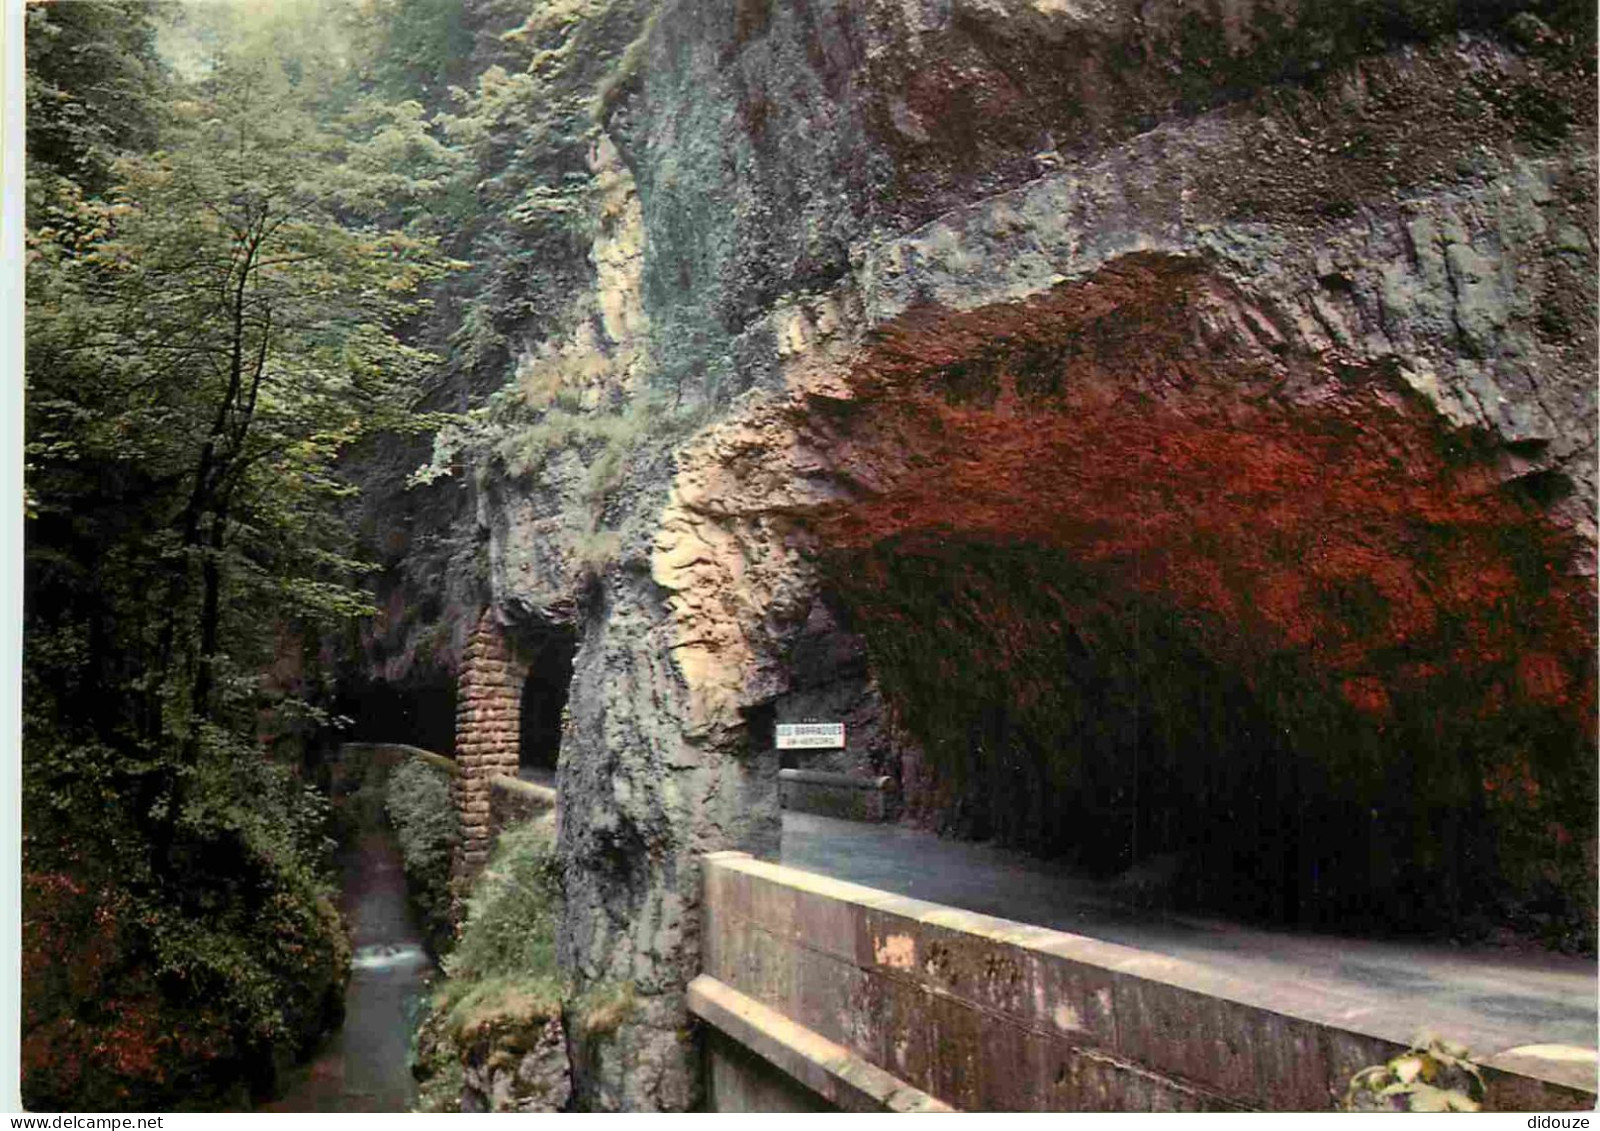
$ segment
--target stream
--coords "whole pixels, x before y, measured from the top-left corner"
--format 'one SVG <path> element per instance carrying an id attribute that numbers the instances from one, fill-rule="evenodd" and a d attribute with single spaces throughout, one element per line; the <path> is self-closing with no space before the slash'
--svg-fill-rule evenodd
<path id="1" fill-rule="evenodd" d="M 406 884 L 398 848 L 388 831 L 364 831 L 343 854 L 341 908 L 351 929 L 352 973 L 345 1000 L 346 1014 L 343 1025 L 324 1042 L 312 1061 L 295 1069 L 282 1097 L 257 1109 L 272 1112 L 405 1112 L 412 1108 L 416 1091 L 408 1066 L 411 1039 L 428 976 L 434 971 L 407 900 Z"/>

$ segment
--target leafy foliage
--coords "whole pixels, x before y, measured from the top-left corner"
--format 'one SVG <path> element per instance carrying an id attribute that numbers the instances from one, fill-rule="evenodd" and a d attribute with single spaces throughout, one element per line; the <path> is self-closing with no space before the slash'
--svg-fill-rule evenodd
<path id="1" fill-rule="evenodd" d="M 273 1062 L 306 1050 L 340 1017 L 349 953 L 331 891 L 325 803 L 284 767 L 241 756 L 223 732 L 210 730 L 182 818 L 163 854 L 152 853 L 139 828 L 112 808 L 97 835 L 74 811 L 75 798 L 59 798 L 42 816 L 30 807 L 24 850 L 23 951 L 23 1056 L 25 1100 L 35 1109 L 54 1110 L 92 1103 L 104 1108 L 211 1106 L 235 1080 L 260 1090 L 271 1087 Z M 59 816 L 77 833 L 69 843 L 38 833 Z"/>
<path id="2" fill-rule="evenodd" d="M 112 181 L 111 165 L 120 150 L 148 145 L 161 116 L 156 100 L 162 76 L 154 51 L 156 29 L 151 17 L 156 5 L 145 0 L 117 4 L 33 4 L 27 8 L 26 69 L 29 228 L 42 224 L 44 208 L 102 192 Z"/>
<path id="3" fill-rule="evenodd" d="M 428 330 L 443 345 L 447 339 L 453 375 L 475 400 L 501 386 L 517 358 L 561 329 L 569 297 L 588 284 L 596 183 L 588 163 L 597 136 L 588 111 L 594 88 L 638 30 L 655 0 L 554 0 L 536 5 L 488 3 L 477 7 L 476 74 L 450 89 L 451 100 L 432 117 L 432 131 L 463 161 L 436 205 L 435 228 L 451 253 L 473 260 L 474 269 L 437 291 L 438 311 Z M 421 10 L 437 0 L 405 0 L 400 7 Z"/>
<path id="4" fill-rule="evenodd" d="M 555 847 L 553 818 L 545 817 L 507 828 L 498 839 L 490 861 L 473 886 L 457 946 L 443 962 L 446 980 L 434 990 L 429 1013 L 419 1030 L 416 1064 L 423 1110 L 453 1110 L 458 1105 L 463 1058 L 470 1038 L 489 1030 L 538 1023 L 559 1015 L 567 988 L 556 962 L 555 933 L 561 907 L 560 869 Z"/>
<path id="5" fill-rule="evenodd" d="M 331 897 L 327 809 L 304 764 L 265 756 L 273 734 L 311 734 L 329 722 L 318 637 L 369 610 L 364 565 L 337 508 L 353 492 L 338 466 L 341 453 L 366 435 L 427 425 L 410 411 L 433 359 L 404 337 L 423 308 L 423 288 L 453 267 L 413 225 L 452 167 L 450 153 L 425 135 L 416 103 L 382 104 L 361 89 L 355 5 L 165 6 L 84 1 L 29 6 L 26 666 L 24 673 L 25 1097 L 38 1108 L 204 1105 L 240 1085 L 265 1093 L 284 1058 L 306 1051 L 339 1012 L 348 954 Z"/>
<path id="6" fill-rule="evenodd" d="M 1345 1111 L 1475 1112 L 1480 1110 L 1486 1093 L 1485 1083 L 1467 1048 L 1432 1037 L 1416 1039 L 1411 1048 L 1381 1065 L 1371 1066 L 1356 1072 L 1348 1086 L 1342 1103 Z"/>
<path id="7" fill-rule="evenodd" d="M 615 53 L 635 36 L 645 0 L 565 0 L 534 9 L 513 0 L 286 0 L 272 4 L 34 3 L 28 9 L 27 667 L 24 674 L 25 828 L 30 963 L 26 994 L 30 1102 L 72 1107 L 89 1095 L 121 1107 L 219 1095 L 240 1078 L 260 1094 L 283 1057 L 305 1049 L 332 1015 L 345 959 L 329 897 L 327 808 L 307 785 L 331 714 L 330 639 L 372 609 L 349 455 L 380 434 L 430 432 L 441 420 L 420 408 L 493 387 L 561 315 L 547 300 L 584 282 L 591 192 L 589 100 Z M 602 508 L 645 418 L 607 407 L 554 402 L 516 420 L 523 448 L 505 453 L 531 473 L 544 457 L 538 441 L 585 446 L 596 510 Z M 430 785 L 398 775 L 391 807 L 420 868 L 438 873 L 447 835 Z M 103 957 L 78 981 L 58 978 L 58 956 L 86 946 Z M 483 548 L 465 537 L 457 553 L 465 574 Z M 448 387 L 428 346 L 449 346 Z M 288 758 L 286 736 L 308 744 L 308 760 Z"/>
<path id="8" fill-rule="evenodd" d="M 446 90 L 450 84 L 461 77 L 460 72 L 471 56 L 473 36 L 466 22 L 463 0 L 384 0 L 375 13 L 383 45 L 373 52 L 374 76 L 382 93 L 400 99 L 416 92 L 426 97 Z"/>
<path id="9" fill-rule="evenodd" d="M 556 978 L 554 937 L 561 904 L 559 860 L 555 851 L 553 819 L 546 817 L 511 826 L 500 835 L 490 861 L 473 887 L 459 944 L 444 964 L 450 980 L 478 981 L 498 976 L 543 980 Z"/>
<path id="10" fill-rule="evenodd" d="M 89 206 L 94 226 L 30 232 L 30 480 L 43 545 L 64 543 L 53 564 L 124 556 L 156 587 L 132 638 L 119 641 L 148 671 L 136 733 L 148 743 L 172 735 L 192 753 L 194 727 L 226 705 L 227 679 L 261 656 L 221 655 L 221 636 L 253 602 L 313 623 L 338 622 L 369 608 L 348 582 L 360 573 L 329 504 L 350 491 L 333 471 L 338 452 L 373 430 L 415 427 L 407 410 L 429 356 L 401 341 L 396 332 L 417 310 L 417 289 L 445 268 L 426 242 L 371 217 L 397 195 L 382 167 L 404 108 L 368 137 L 325 124 L 339 93 L 297 77 L 283 57 L 240 50 L 218 60 L 202 79 L 178 88 L 160 150 L 120 156 L 109 201 Z M 138 516 L 132 531 L 90 520 L 91 532 L 118 544 L 86 546 L 52 535 L 106 495 L 105 503 Z M 114 491 L 97 491 L 88 478 L 113 478 Z"/>
<path id="11" fill-rule="evenodd" d="M 397 838 L 406 873 L 409 892 L 422 917 L 424 932 L 435 952 L 441 951 L 452 935 L 450 877 L 452 851 L 459 838 L 459 821 L 451 800 L 448 777 L 443 771 L 414 756 L 396 768 L 389 776 L 386 792 L 386 811 Z"/>

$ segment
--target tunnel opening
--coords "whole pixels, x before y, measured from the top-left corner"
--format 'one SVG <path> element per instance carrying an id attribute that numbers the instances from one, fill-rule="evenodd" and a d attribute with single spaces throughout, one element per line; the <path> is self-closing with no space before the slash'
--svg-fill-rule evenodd
<path id="1" fill-rule="evenodd" d="M 554 786 L 563 728 L 563 717 L 572 678 L 576 641 L 571 632 L 547 631 L 538 634 L 531 642 L 518 650 L 527 665 L 527 674 L 522 684 L 519 735 L 519 777 Z"/>
<path id="2" fill-rule="evenodd" d="M 875 675 L 900 725 L 915 740 L 919 765 L 903 781 L 913 813 L 951 835 L 996 842 L 1069 863 L 1102 878 L 1149 875 L 1140 897 L 1177 908 L 1220 911 L 1255 921 L 1373 931 L 1428 930 L 1494 915 L 1491 878 L 1501 876 L 1500 838 L 1481 784 L 1508 742 L 1544 736 L 1552 745 L 1534 756 L 1560 761 L 1562 734 L 1542 712 L 1515 712 L 1490 724 L 1478 716 L 1470 686 L 1395 691 L 1389 712 L 1376 718 L 1294 650 L 1257 648 L 1226 621 L 1129 590 L 1113 576 L 1043 547 L 944 538 L 900 539 L 830 561 L 828 572 L 872 649 Z"/>
<path id="3" fill-rule="evenodd" d="M 1155 875 L 1164 903 L 1319 929 L 1473 934 L 1508 927 L 1560 946 L 1594 948 L 1594 587 L 1574 566 L 1586 551 L 1493 436 L 1450 425 L 1388 363 L 1360 366 L 1297 350 L 1273 316 L 1190 263 L 1140 255 L 1034 301 L 964 312 L 915 310 L 877 338 L 850 373 L 850 397 L 814 405 L 801 427 L 807 450 L 830 452 L 837 478 L 855 488 L 812 518 L 824 593 L 867 644 L 872 676 L 905 743 L 900 770 L 909 813 L 956 835 L 994 839 L 1106 875 Z"/>
<path id="4" fill-rule="evenodd" d="M 360 678 L 344 681 L 334 710 L 352 721 L 342 738 L 355 742 L 398 743 L 415 746 L 450 757 L 454 751 L 457 692 L 457 680 L 447 672 L 435 676 L 410 679 L 403 683 L 395 683 L 380 679 Z"/>

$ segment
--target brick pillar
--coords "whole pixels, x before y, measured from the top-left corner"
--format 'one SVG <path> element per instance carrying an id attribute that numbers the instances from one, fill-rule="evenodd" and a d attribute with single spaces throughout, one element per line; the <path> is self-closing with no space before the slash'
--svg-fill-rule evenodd
<path id="1" fill-rule="evenodd" d="M 525 674 L 513 658 L 499 626 L 487 609 L 470 635 L 460 672 L 456 722 L 456 760 L 460 771 L 453 781 L 453 795 L 463 834 L 453 860 L 453 873 L 459 880 L 471 880 L 487 860 L 491 840 L 489 779 L 497 773 L 515 777 L 518 771 L 522 682 Z"/>

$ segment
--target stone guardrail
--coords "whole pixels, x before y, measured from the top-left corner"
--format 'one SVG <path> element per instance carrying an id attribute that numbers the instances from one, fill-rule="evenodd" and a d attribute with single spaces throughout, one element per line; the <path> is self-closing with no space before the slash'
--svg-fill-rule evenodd
<path id="1" fill-rule="evenodd" d="M 710 1024 L 713 1030 L 709 1084 L 713 1111 L 799 1111 L 826 1110 L 914 1112 L 948 1112 L 954 1110 L 930 1095 L 908 1085 L 856 1055 L 703 973 L 690 983 L 687 993 L 690 1011 Z M 751 1062 L 751 1053 L 782 1069 L 782 1077 L 775 1077 Z M 799 1087 L 786 1085 L 784 1076 Z"/>
<path id="2" fill-rule="evenodd" d="M 1292 984 L 1255 985 L 1176 958 L 898 896 L 730 852 L 704 856 L 702 977 L 690 986 L 689 1008 L 715 1031 L 708 1043 L 713 1110 L 890 1105 L 889 1098 L 925 1096 L 965 1110 L 1082 1111 L 1329 1110 L 1336 1106 L 1354 1072 L 1403 1052 L 1406 1040 L 1367 1017 L 1340 1016 L 1317 992 Z M 1590 1110 L 1596 1105 L 1594 1065 L 1504 1055 L 1481 1057 L 1491 1110 Z M 884 1074 L 864 1090 L 841 1088 L 836 1079 L 862 1073 L 857 1061 Z"/>
<path id="3" fill-rule="evenodd" d="M 433 766 L 453 776 L 459 774 L 459 766 L 450 758 L 418 747 L 396 743 L 356 742 L 341 743 L 341 748 L 345 750 L 365 752 L 370 756 L 382 757 L 387 755 L 397 762 L 405 758 L 416 757 Z"/>
<path id="4" fill-rule="evenodd" d="M 888 776 L 864 777 L 831 772 L 787 768 L 779 770 L 780 802 L 785 809 L 853 820 L 879 822 L 890 819 L 894 787 L 894 780 Z"/>
<path id="5" fill-rule="evenodd" d="M 547 786 L 525 781 L 505 775 L 494 775 L 489 778 L 489 805 L 491 837 L 496 837 L 506 826 L 530 819 L 556 808 L 557 790 Z"/>

